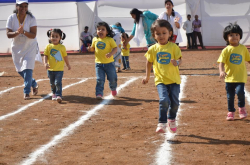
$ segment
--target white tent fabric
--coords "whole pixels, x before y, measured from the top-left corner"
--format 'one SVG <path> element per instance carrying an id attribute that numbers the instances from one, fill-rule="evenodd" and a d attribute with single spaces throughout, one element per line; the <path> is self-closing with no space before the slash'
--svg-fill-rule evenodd
<path id="1" fill-rule="evenodd" d="M 95 24 L 101 20 L 106 22 L 109 24 L 115 24 L 116 22 L 120 22 L 127 33 L 130 34 L 133 26 L 133 20 L 129 13 L 132 8 L 137 8 L 140 10 L 149 10 L 157 15 L 166 10 L 164 6 L 164 0 L 159 0 L 155 1 L 149 0 L 98 0 L 100 1 L 78 2 L 56 2 L 30 3 L 29 9 L 37 19 L 38 27 L 38 32 L 37 37 L 40 50 L 43 51 L 45 46 L 48 44 L 48 39 L 46 35 L 46 30 L 53 28 L 61 28 L 66 34 L 66 38 L 63 42 L 67 49 L 68 50 L 79 50 L 79 37 L 85 26 L 90 26 L 90 32 L 95 33 Z M 222 37 L 222 33 L 225 26 L 230 22 L 237 22 L 243 30 L 243 37 L 240 42 L 245 45 L 250 45 L 250 0 L 219 0 L 173 0 L 174 6 L 174 10 L 181 14 L 185 23 L 186 19 L 186 15 L 191 14 L 193 19 L 197 13 L 202 22 L 202 28 L 203 41 L 205 46 L 224 46 L 227 44 Z M 0 3 L 0 34 L 1 38 L 0 53 L 9 53 L 11 40 L 6 37 L 6 21 L 8 17 L 13 11 L 15 7 L 15 3 Z M 186 36 L 185 32 L 182 28 L 181 31 L 183 41 L 179 46 L 186 46 Z M 145 40 L 139 47 L 146 47 L 146 41 Z M 131 42 L 131 47 L 136 47 L 135 43 Z"/>

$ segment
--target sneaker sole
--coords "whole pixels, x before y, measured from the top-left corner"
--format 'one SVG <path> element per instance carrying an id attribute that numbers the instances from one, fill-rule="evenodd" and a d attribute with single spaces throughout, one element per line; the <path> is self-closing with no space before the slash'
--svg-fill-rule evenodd
<path id="1" fill-rule="evenodd" d="M 156 133 L 166 133 L 163 129 L 159 129 L 161 130 L 156 131 Z"/>
<path id="2" fill-rule="evenodd" d="M 178 131 L 175 131 L 175 132 L 170 129 L 170 127 L 168 127 L 168 131 L 172 133 L 176 133 Z"/>
<path id="3" fill-rule="evenodd" d="M 97 100 L 102 100 L 104 98 L 100 97 L 96 97 Z"/>
<path id="4" fill-rule="evenodd" d="M 60 103 L 62 102 L 62 99 L 57 99 L 57 102 Z"/>

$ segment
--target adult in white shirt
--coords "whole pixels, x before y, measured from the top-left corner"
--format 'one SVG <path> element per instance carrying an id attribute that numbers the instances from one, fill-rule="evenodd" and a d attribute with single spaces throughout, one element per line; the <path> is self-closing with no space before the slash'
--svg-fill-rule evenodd
<path id="1" fill-rule="evenodd" d="M 16 9 L 13 14 L 11 14 L 8 18 L 6 26 L 7 30 L 7 37 L 12 39 L 11 47 L 12 49 L 12 56 L 15 67 L 17 72 L 23 77 L 24 81 L 24 99 L 26 100 L 30 99 L 31 86 L 33 89 L 33 95 L 36 95 L 38 92 L 38 86 L 36 81 L 32 77 L 33 71 L 35 64 L 36 54 L 38 54 L 38 46 L 36 38 L 37 30 L 37 25 L 35 17 L 28 11 L 28 0 L 16 0 Z"/>
<path id="2" fill-rule="evenodd" d="M 174 6 L 172 1 L 170 0 L 165 0 L 165 5 L 166 11 L 161 13 L 158 18 L 158 19 L 162 19 L 166 20 L 172 25 L 173 29 L 174 40 L 171 42 L 175 42 L 178 46 L 179 44 L 179 43 L 183 41 L 182 38 L 180 31 L 180 28 L 182 24 L 182 18 L 180 14 L 179 13 L 174 11 L 173 8 Z"/>
<path id="3" fill-rule="evenodd" d="M 191 19 L 191 15 L 189 13 L 187 16 L 187 21 L 184 22 L 183 29 L 186 30 L 186 34 L 188 43 L 187 48 L 189 49 L 193 49 L 194 47 L 194 42 L 193 31 L 193 27 Z M 191 44 L 191 40 L 192 42 L 192 47 Z"/>

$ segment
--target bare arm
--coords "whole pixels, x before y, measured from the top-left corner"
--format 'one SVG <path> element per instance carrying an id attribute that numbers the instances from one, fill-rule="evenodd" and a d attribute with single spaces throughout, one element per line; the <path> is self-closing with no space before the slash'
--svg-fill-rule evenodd
<path id="1" fill-rule="evenodd" d="M 147 84 L 150 78 L 151 70 L 153 63 L 152 63 L 148 61 L 146 63 L 146 77 L 142 80 L 142 84 Z"/>
<path id="2" fill-rule="evenodd" d="M 65 56 L 64 59 L 65 62 L 67 67 L 68 67 L 68 70 L 72 69 L 71 68 L 71 67 L 69 63 L 68 56 Z"/>
<path id="3" fill-rule="evenodd" d="M 117 47 L 116 47 L 114 48 L 113 48 L 111 52 L 107 54 L 106 55 L 107 58 L 109 58 L 117 52 Z"/>
<path id="4" fill-rule="evenodd" d="M 125 41 L 124 45 L 126 48 L 126 46 L 134 36 L 132 35 L 130 35 L 128 39 Z"/>
<path id="5" fill-rule="evenodd" d="M 174 66 L 180 66 L 182 63 L 182 59 L 181 58 L 177 60 L 172 59 L 171 62 Z"/>
<path id="6" fill-rule="evenodd" d="M 36 37 L 37 31 L 37 26 L 32 26 L 34 27 L 30 27 L 30 32 L 23 31 L 24 35 L 29 38 L 32 39 L 34 39 Z"/>
<path id="7" fill-rule="evenodd" d="M 226 78 L 227 74 L 226 74 L 224 66 L 225 64 L 221 62 L 220 64 L 219 62 L 219 66 L 220 78 L 222 79 Z"/>
<path id="8" fill-rule="evenodd" d="M 46 70 L 50 68 L 49 64 L 48 63 L 48 56 L 44 55 L 44 65 L 46 69 Z"/>
<path id="9" fill-rule="evenodd" d="M 19 32 L 17 31 L 13 32 L 12 30 L 7 28 L 6 31 L 7 37 L 10 38 L 14 38 L 19 35 Z"/>

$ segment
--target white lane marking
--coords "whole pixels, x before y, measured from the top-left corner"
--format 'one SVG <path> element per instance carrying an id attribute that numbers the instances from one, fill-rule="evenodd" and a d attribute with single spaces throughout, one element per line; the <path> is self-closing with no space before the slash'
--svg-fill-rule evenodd
<path id="1" fill-rule="evenodd" d="M 15 86 L 2 91 L 0 91 L 0 95 L 9 91 L 16 88 L 23 87 L 25 85 L 20 85 L 22 86 Z M 48 79 L 39 79 L 35 81 L 38 82 L 43 81 Z"/>
<path id="2" fill-rule="evenodd" d="M 246 89 L 245 87 L 245 96 L 247 100 L 248 104 L 249 106 L 250 104 L 250 94 Z"/>
<path id="3" fill-rule="evenodd" d="M 51 93 L 47 95 L 41 99 L 40 99 L 37 101 L 31 103 L 27 105 L 22 107 L 15 111 L 11 113 L 5 114 L 7 115 L 0 116 L 0 121 L 5 119 L 9 117 L 17 114 L 21 112 L 26 110 L 27 108 L 35 105 L 50 97 L 52 94 L 53 93 Z M 64 87 L 63 90 L 64 90 L 70 87 L 84 82 L 88 80 L 89 79 L 85 79 L 78 82 L 74 83 L 73 83 Z"/>
<path id="4" fill-rule="evenodd" d="M 96 114 L 99 110 L 110 102 L 113 98 L 113 96 L 111 95 L 109 95 L 104 98 L 104 99 L 100 104 L 96 106 L 92 109 L 88 111 L 85 115 L 81 116 L 77 121 L 71 124 L 67 127 L 61 130 L 60 134 L 57 135 L 53 137 L 53 139 L 49 142 L 47 144 L 43 145 L 35 151 L 28 156 L 29 158 L 25 160 L 20 164 L 23 165 L 30 165 L 34 163 L 38 157 L 44 154 L 46 150 L 47 150 L 51 147 L 56 145 L 65 137 L 71 135 L 69 134 L 73 134 L 74 130 L 78 127 L 84 124 L 84 122 L 90 118 L 91 116 L 96 115 Z M 121 85 L 117 88 L 117 94 L 123 88 L 127 86 L 134 81 L 138 79 L 138 76 L 137 78 L 133 78 Z"/>
<path id="5" fill-rule="evenodd" d="M 173 134 L 168 131 L 165 135 L 165 140 L 164 142 L 159 149 L 156 155 L 156 164 L 159 165 L 166 165 L 171 164 L 172 155 L 171 152 L 171 144 L 166 140 L 170 140 L 174 138 L 175 134 Z M 181 91 L 179 97 L 180 99 L 184 97 L 183 91 L 186 83 L 187 81 L 187 76 L 181 76 L 181 80 L 180 91 Z M 180 109 L 179 107 L 176 123 L 178 120 L 178 115 L 179 117 L 181 110 L 182 112 L 182 103 L 180 103 Z M 178 126 L 178 123 L 177 124 Z"/>

